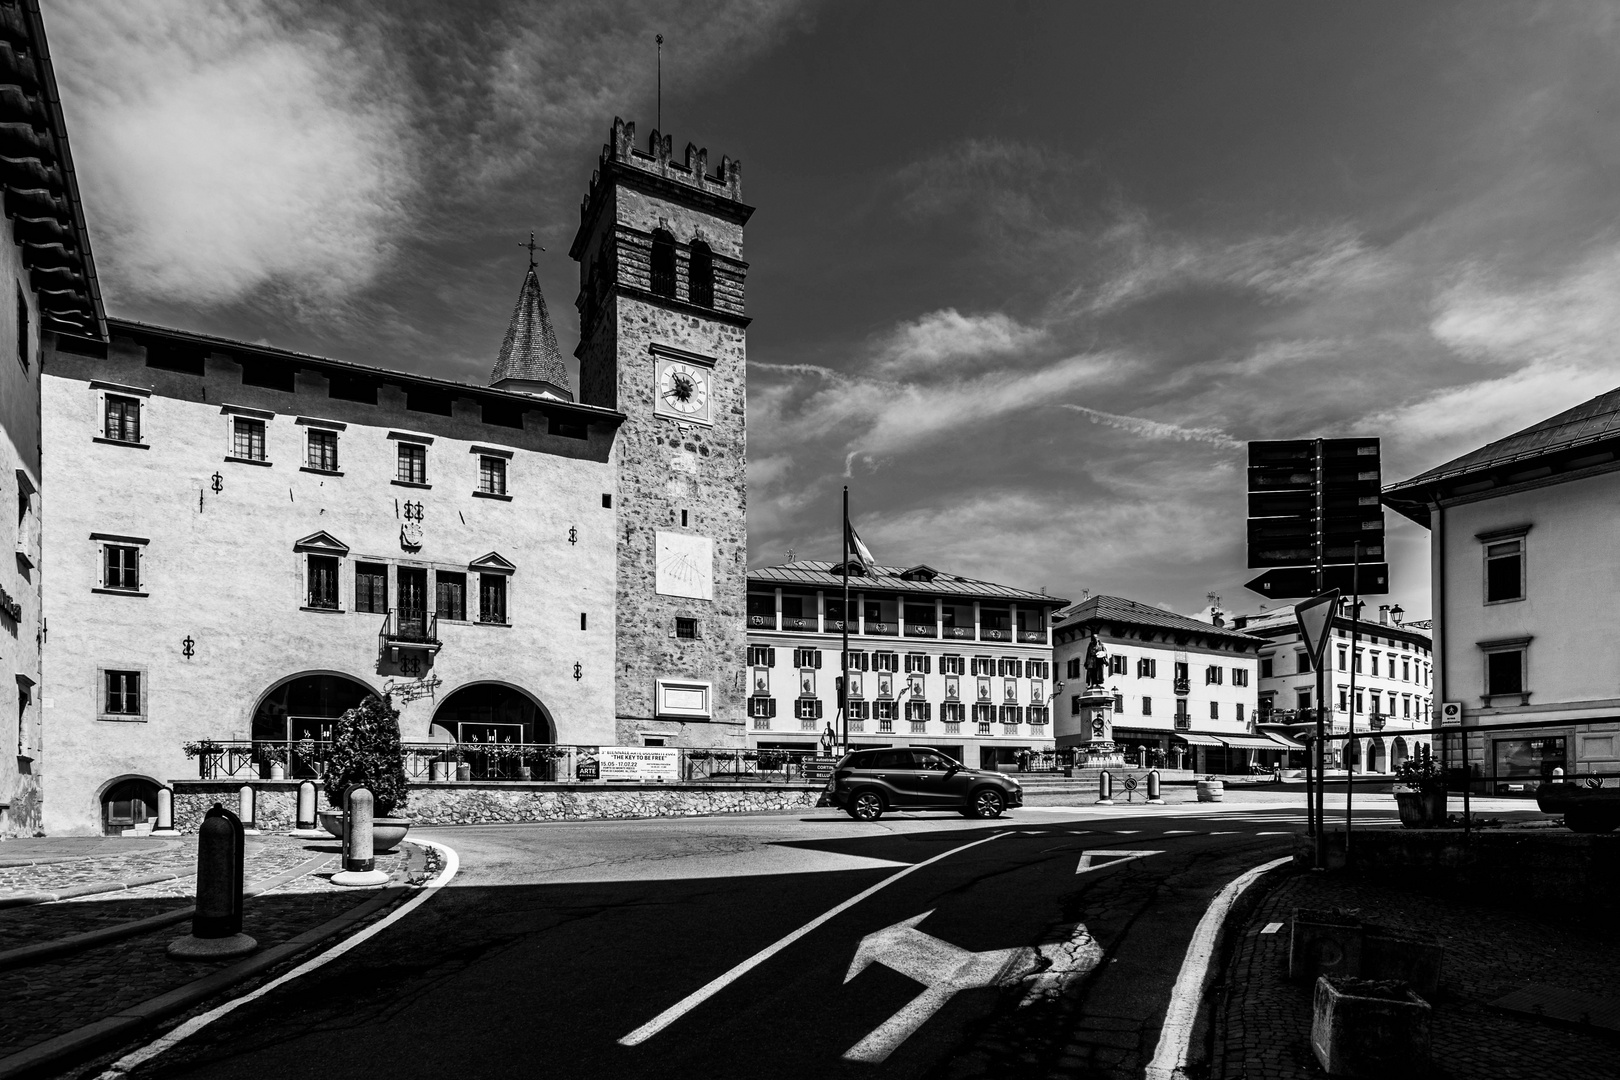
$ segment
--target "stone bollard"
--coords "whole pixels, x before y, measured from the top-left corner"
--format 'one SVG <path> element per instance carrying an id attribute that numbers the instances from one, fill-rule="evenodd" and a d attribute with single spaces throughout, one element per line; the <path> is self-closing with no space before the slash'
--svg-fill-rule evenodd
<path id="1" fill-rule="evenodd" d="M 373 849 L 373 795 L 369 789 L 357 786 L 345 793 L 345 818 L 346 822 L 342 871 L 334 875 L 331 880 L 334 884 L 353 887 L 364 887 L 380 885 L 390 880 L 388 874 L 375 868 Z"/>
<path id="2" fill-rule="evenodd" d="M 1113 787 L 1113 779 L 1110 771 L 1104 769 L 1099 776 L 1099 796 L 1096 802 L 1101 805 L 1113 805 L 1112 793 Z"/>
<path id="3" fill-rule="evenodd" d="M 229 959 L 250 953 L 257 948 L 257 942 L 242 931 L 244 866 L 245 856 L 244 830 L 240 819 L 217 803 L 206 814 L 198 835 L 197 897 L 191 933 L 170 943 L 166 953 L 172 958 L 192 960 Z"/>
<path id="4" fill-rule="evenodd" d="M 257 827 L 256 818 L 256 791 L 251 785 L 243 784 L 239 792 L 239 820 L 244 833 L 251 835 L 258 835 L 260 831 Z"/>
<path id="5" fill-rule="evenodd" d="M 330 840 L 330 836 L 320 825 L 317 815 L 317 788 L 313 781 L 305 780 L 299 786 L 297 798 L 296 827 L 288 834 L 294 838 Z"/>
<path id="6" fill-rule="evenodd" d="M 1152 804 L 1164 804 L 1161 792 L 1161 782 L 1160 773 L 1156 768 L 1148 772 L 1147 783 L 1147 803 Z"/>
<path id="7" fill-rule="evenodd" d="M 156 815 L 156 824 L 151 835 L 158 836 L 179 835 L 173 824 L 173 789 L 168 787 L 162 787 L 158 789 Z"/>

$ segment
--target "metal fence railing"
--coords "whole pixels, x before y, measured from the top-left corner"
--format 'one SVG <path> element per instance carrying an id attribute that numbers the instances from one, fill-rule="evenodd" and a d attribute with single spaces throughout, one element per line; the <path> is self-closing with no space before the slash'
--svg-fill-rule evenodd
<path id="1" fill-rule="evenodd" d="M 813 770 L 806 767 L 816 751 L 731 748 L 646 747 L 500 742 L 406 742 L 402 744 L 404 771 L 411 782 L 451 781 L 576 782 L 583 780 L 638 780 L 678 782 L 806 783 Z M 184 745 L 187 756 L 198 760 L 198 777 L 205 780 L 318 779 L 324 775 L 331 749 L 329 740 L 205 740 Z"/>

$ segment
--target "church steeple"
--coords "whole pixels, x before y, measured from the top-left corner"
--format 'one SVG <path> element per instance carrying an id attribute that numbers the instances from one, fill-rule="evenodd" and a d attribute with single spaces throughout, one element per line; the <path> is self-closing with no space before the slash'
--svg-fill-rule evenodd
<path id="1" fill-rule="evenodd" d="M 536 274 L 531 251 L 531 259 L 516 306 L 490 378 L 490 386 L 573 401 L 574 396 Z"/>

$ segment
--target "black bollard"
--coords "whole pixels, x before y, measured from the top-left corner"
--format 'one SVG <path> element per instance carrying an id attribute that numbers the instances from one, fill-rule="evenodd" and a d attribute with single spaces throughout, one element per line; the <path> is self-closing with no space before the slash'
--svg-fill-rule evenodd
<path id="1" fill-rule="evenodd" d="M 257 949 L 257 941 L 242 932 L 245 850 L 244 829 L 239 818 L 217 803 L 206 814 L 198 835 L 197 898 L 191 934 L 171 942 L 167 951 L 169 956 L 180 959 L 230 959 Z"/>

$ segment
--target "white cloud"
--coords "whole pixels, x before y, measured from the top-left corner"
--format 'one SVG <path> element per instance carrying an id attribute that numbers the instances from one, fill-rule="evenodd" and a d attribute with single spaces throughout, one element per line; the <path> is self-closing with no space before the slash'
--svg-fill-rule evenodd
<path id="1" fill-rule="evenodd" d="M 963 316 L 954 307 L 930 313 L 900 325 L 881 343 L 875 365 L 880 374 L 890 377 L 937 372 L 954 367 L 977 366 L 1025 353 L 1041 344 L 1047 336 L 1043 329 L 1023 325 L 1005 314 L 997 312 L 979 316 Z"/>
<path id="2" fill-rule="evenodd" d="M 1612 366 L 1616 340 L 1620 340 L 1620 245 L 1609 243 L 1595 249 L 1575 265 L 1553 279 L 1520 285 L 1501 279 L 1482 266 L 1471 266 L 1438 297 L 1430 330 L 1438 341 L 1468 356 L 1498 362 L 1556 361 Z"/>
<path id="3" fill-rule="evenodd" d="M 1056 407 L 1084 415 L 1093 422 L 1145 438 L 1186 442 L 1202 442 L 1224 449 L 1241 449 L 1244 444 L 1217 429 L 1204 427 L 1191 428 L 1154 420 L 1110 413 L 1074 404 L 1060 403 Z"/>
<path id="4" fill-rule="evenodd" d="M 71 0 L 52 7 L 47 17 L 87 207 L 108 293 L 214 304 L 233 301 L 267 289 L 303 304 L 323 306 L 339 302 L 369 283 L 388 259 L 416 185 L 409 121 L 388 66 L 374 51 L 328 32 L 283 27 L 268 6 L 248 0 L 235 3 L 100 4 Z"/>

